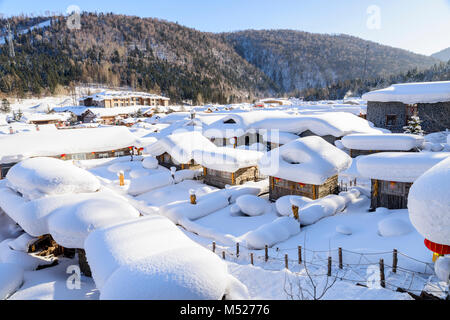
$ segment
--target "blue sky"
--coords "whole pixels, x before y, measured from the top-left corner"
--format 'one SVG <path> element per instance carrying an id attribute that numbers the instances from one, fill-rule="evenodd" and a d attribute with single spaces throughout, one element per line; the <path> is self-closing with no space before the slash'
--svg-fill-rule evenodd
<path id="1" fill-rule="evenodd" d="M 345 33 L 384 44 L 409 50 L 418 53 L 429 55 L 450 46 L 450 0 L 207 0 L 90 0 L 0 0 L 0 12 L 6 16 L 23 13 L 30 14 L 45 14 L 46 11 L 63 13 L 71 5 L 77 5 L 84 11 L 110 12 L 164 19 L 203 31 L 216 32 L 250 29 L 291 29 L 322 33 Z"/>

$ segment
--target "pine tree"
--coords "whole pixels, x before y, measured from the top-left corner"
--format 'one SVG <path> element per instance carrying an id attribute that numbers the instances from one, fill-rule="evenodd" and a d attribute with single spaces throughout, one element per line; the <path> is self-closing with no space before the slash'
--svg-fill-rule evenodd
<path id="1" fill-rule="evenodd" d="M 409 121 L 408 120 L 408 125 L 402 128 L 406 131 L 403 133 L 409 134 L 413 134 L 424 135 L 425 132 L 422 129 L 421 125 L 422 121 L 420 119 L 417 115 L 413 115 Z"/>
<path id="2" fill-rule="evenodd" d="M 7 113 L 11 112 L 10 102 L 6 99 L 3 99 L 0 107 L 0 113 Z"/>

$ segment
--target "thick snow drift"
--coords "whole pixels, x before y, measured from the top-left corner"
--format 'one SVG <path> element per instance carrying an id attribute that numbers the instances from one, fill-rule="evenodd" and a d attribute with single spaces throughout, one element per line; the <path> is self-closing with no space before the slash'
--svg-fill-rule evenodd
<path id="1" fill-rule="evenodd" d="M 54 195 L 72 193 L 84 193 L 95 192 L 100 189 L 100 182 L 94 175 L 85 170 L 79 168 L 68 162 L 52 158 L 31 158 L 23 161 L 17 164 L 10 169 L 7 175 L 8 186 L 24 195 L 27 199 L 34 199 L 42 197 L 46 195 Z"/>
<path id="2" fill-rule="evenodd" d="M 349 149 L 360 150 L 392 151 L 409 151 L 416 148 L 422 148 L 426 139 L 420 135 L 406 134 L 378 134 L 374 135 L 366 134 L 354 134 L 343 137 L 341 141 L 345 148 Z"/>
<path id="3" fill-rule="evenodd" d="M 247 248 L 252 249 L 263 249 L 267 245 L 271 247 L 278 243 L 285 241 L 291 237 L 300 233 L 300 224 L 294 218 L 290 217 L 281 217 L 267 224 L 263 225 L 257 229 L 248 233 L 243 237 L 246 244 Z"/>
<path id="4" fill-rule="evenodd" d="M 310 137 L 302 138 L 289 143 L 266 154 L 259 162 L 259 167 L 262 174 L 292 181 L 316 185 L 321 185 L 326 182 L 329 178 L 350 167 L 352 159 L 345 153 L 319 137 L 311 136 Z"/>
<path id="5" fill-rule="evenodd" d="M 438 82 L 429 82 L 413 83 L 395 84 L 388 88 L 383 89 L 370 92 L 363 95 L 362 98 L 367 101 L 386 102 L 401 102 L 405 104 L 432 103 L 450 101 L 450 81 L 442 81 Z"/>
<path id="6" fill-rule="evenodd" d="M 231 289 L 236 286 L 237 280 L 229 275 L 226 264 L 215 254 L 192 241 L 171 222 L 166 218 L 159 216 L 152 216 L 120 224 L 93 232 L 86 241 L 86 251 L 95 282 L 101 293 L 100 299 L 133 299 L 148 300 L 152 299 L 175 300 L 221 299 L 226 293 L 231 298 L 235 297 Z"/>
<path id="7" fill-rule="evenodd" d="M 402 219 L 392 217 L 381 220 L 378 224 L 378 230 L 379 234 L 383 237 L 397 237 L 405 235 L 411 232 L 412 230 L 410 223 L 407 222 Z"/>
<path id="8" fill-rule="evenodd" d="M 300 209 L 309 203 L 310 203 L 314 201 L 309 198 L 304 197 L 300 196 L 292 196 L 288 195 L 280 198 L 275 203 L 277 211 L 280 215 L 285 216 L 289 216 L 293 214 L 293 211 L 292 206 L 295 205 L 299 207 Z"/>
<path id="9" fill-rule="evenodd" d="M 23 278 L 24 274 L 22 269 L 18 265 L 5 263 L 0 263 L 0 300 L 3 300 L 13 293 L 21 286 L 23 282 Z"/>
<path id="10" fill-rule="evenodd" d="M 421 235 L 427 239 L 437 244 L 450 245 L 450 157 L 429 170 L 414 183 L 410 191 L 408 199 L 408 206 L 411 222 Z"/>
<path id="11" fill-rule="evenodd" d="M 441 161 L 450 156 L 450 153 L 435 153 L 423 152 L 419 153 L 395 152 L 389 152 L 385 153 L 379 153 L 361 157 L 357 160 L 357 169 L 360 175 L 366 178 L 389 181 L 404 182 L 413 182 L 428 170 Z"/>

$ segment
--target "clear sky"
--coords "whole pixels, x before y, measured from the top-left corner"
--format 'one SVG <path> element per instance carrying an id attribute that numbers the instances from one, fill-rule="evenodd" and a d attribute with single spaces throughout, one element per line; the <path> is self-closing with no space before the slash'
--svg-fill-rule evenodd
<path id="1" fill-rule="evenodd" d="M 77 5 L 83 11 L 110 12 L 164 19 L 203 31 L 215 32 L 232 31 L 247 29 L 291 29 L 321 33 L 345 33 L 365 39 L 427 55 L 437 52 L 450 46 L 450 0 L 0 0 L 0 13 L 8 16 L 24 13 L 28 14 L 43 15 L 49 12 L 65 13 L 69 5 Z"/>

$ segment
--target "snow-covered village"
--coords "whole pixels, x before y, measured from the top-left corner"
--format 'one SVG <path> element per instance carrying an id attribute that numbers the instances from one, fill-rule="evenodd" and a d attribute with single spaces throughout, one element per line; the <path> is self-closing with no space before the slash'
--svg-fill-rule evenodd
<path id="1" fill-rule="evenodd" d="M 115 85 L 95 79 L 58 85 L 55 93 L 44 85 L 39 93 L 13 91 L 20 87 L 7 70 L 19 69 L 21 55 L 33 55 L 32 50 L 12 43 L 23 41 L 42 41 L 57 23 L 52 18 L 20 32 L 6 33 L 0 60 L 1 91 L 0 122 L 0 300 L 308 300 L 448 300 L 450 280 L 450 61 L 433 67 L 439 78 L 427 78 L 427 71 L 371 84 L 368 75 L 354 87 L 345 87 L 344 94 L 323 96 L 319 90 L 313 94 L 308 86 L 291 95 L 271 92 L 236 95 L 225 101 L 199 93 L 191 97 L 172 95 L 178 88 L 154 90 L 138 85 Z M 10 19 L 2 18 L 6 30 L 12 30 Z M 6 83 L 14 89 L 7 95 Z"/>

